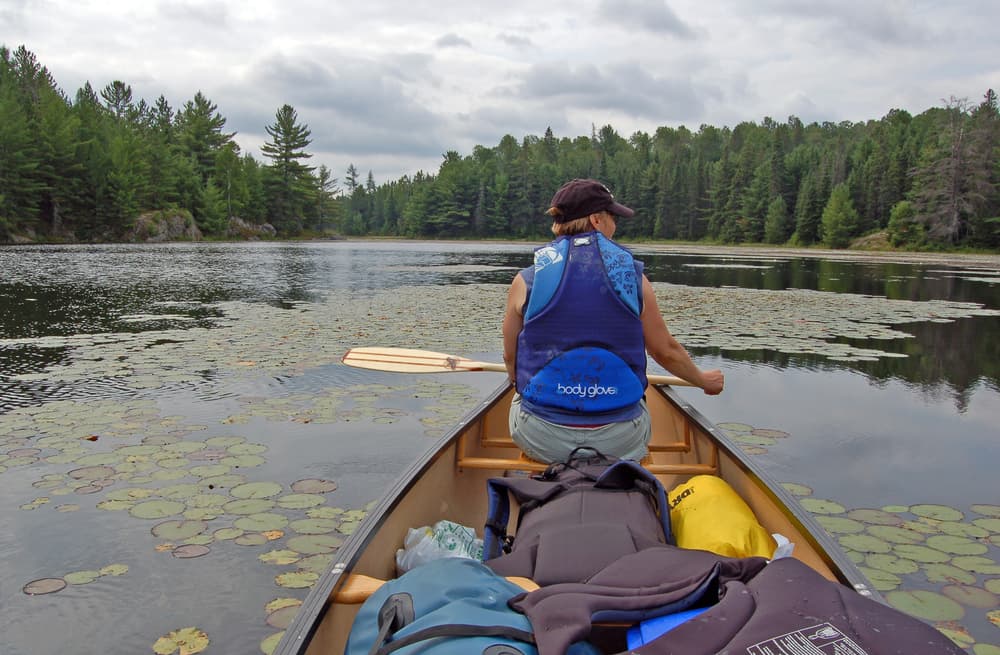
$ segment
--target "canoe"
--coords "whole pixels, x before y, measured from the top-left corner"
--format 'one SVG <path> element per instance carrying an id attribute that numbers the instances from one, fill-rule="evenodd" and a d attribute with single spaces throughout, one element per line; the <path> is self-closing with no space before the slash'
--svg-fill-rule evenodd
<path id="1" fill-rule="evenodd" d="M 417 461 L 376 505 L 352 536 L 343 544 L 328 571 L 314 585 L 273 653 L 277 655 L 342 654 L 356 611 L 378 581 L 395 577 L 395 551 L 401 548 L 408 528 L 432 525 L 443 519 L 476 528 L 481 537 L 487 509 L 486 480 L 509 471 L 542 471 L 545 465 L 525 459 L 509 437 L 508 415 L 513 389 L 505 382 Z M 850 559 L 783 487 L 775 482 L 732 441 L 670 387 L 650 385 L 646 397 L 654 429 L 649 455 L 642 463 L 670 489 L 697 474 L 719 475 L 745 500 L 767 531 L 785 536 L 794 543 L 794 556 L 827 578 L 866 596 L 880 599 Z"/>

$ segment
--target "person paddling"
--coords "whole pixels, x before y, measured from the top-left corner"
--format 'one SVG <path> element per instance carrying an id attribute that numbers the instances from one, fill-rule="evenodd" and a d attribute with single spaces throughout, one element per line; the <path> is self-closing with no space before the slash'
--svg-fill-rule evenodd
<path id="1" fill-rule="evenodd" d="M 643 265 L 629 250 L 612 241 L 619 218 L 631 218 L 635 211 L 617 202 L 607 186 L 594 179 L 574 179 L 564 184 L 554 195 L 546 214 L 552 218 L 555 240 L 535 250 L 534 264 L 518 272 L 509 288 L 502 328 L 505 367 L 517 391 L 508 416 L 512 438 L 528 457 L 543 462 L 561 462 L 578 446 L 590 446 L 607 455 L 638 460 L 646 455 L 651 432 L 650 418 L 644 400 L 647 354 L 671 373 L 714 395 L 723 392 L 724 375 L 719 369 L 701 370 L 669 331 L 660 312 L 651 283 L 643 273 Z"/>

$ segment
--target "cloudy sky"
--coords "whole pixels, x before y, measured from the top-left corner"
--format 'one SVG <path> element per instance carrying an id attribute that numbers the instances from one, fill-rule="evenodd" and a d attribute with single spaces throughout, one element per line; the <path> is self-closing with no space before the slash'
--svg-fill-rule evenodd
<path id="1" fill-rule="evenodd" d="M 161 93 L 177 109 L 200 91 L 216 104 L 242 147 L 256 157 L 279 106 L 290 103 L 312 133 L 312 165 L 326 164 L 339 179 L 350 163 L 381 182 L 421 170 L 436 172 L 444 151 L 470 154 L 474 145 L 496 146 L 502 136 L 542 135 L 549 126 L 557 137 L 589 135 L 593 126 L 612 125 L 623 136 L 664 126 L 729 126 L 770 116 L 782 123 L 792 114 L 807 122 L 876 120 L 895 107 L 917 114 L 953 96 L 978 103 L 988 87 L 1000 90 L 1000 48 L 996 35 L 1000 6 L 995 0 L 841 0 L 837 2 L 805 0 L 511 0 L 475 2 L 364 0 L 349 2 L 333 0 L 0 0 L 0 45 L 28 47 L 70 97 L 88 80 L 97 91 L 116 78 L 132 86 L 134 98 L 152 103 Z"/>

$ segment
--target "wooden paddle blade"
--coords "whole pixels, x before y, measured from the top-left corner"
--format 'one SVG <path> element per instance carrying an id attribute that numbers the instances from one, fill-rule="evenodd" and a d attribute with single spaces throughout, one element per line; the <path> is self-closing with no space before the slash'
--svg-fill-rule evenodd
<path id="1" fill-rule="evenodd" d="M 349 349 L 341 359 L 344 364 L 355 367 L 391 372 L 414 373 L 430 373 L 474 371 L 494 371 L 503 372 L 507 369 L 501 364 L 476 361 L 454 355 L 423 350 L 386 347 L 360 347 Z"/>

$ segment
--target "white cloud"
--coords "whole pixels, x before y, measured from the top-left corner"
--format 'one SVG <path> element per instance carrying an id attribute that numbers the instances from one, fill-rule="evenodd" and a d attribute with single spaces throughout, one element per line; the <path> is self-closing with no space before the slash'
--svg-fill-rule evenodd
<path id="1" fill-rule="evenodd" d="M 494 146 L 503 135 L 540 135 L 550 126 L 558 137 L 577 137 L 610 122 L 624 136 L 662 126 L 732 125 L 769 116 L 782 122 L 792 113 L 807 122 L 878 119 L 894 107 L 918 114 L 952 95 L 978 101 L 987 88 L 1000 86 L 1000 50 L 992 30 L 1000 16 L 1000 4 L 974 0 L 947 3 L 894 0 L 846 0 L 833 4 L 809 0 L 759 0 L 753 3 L 682 0 L 568 0 L 459 3 L 376 0 L 353 4 L 300 0 L 241 0 L 135 2 L 120 0 L 0 0 L 0 37 L 8 48 L 26 45 L 71 97 L 88 80 L 98 90 L 117 78 L 133 86 L 134 97 L 152 102 L 162 93 L 176 109 L 200 91 L 216 104 L 242 146 L 257 156 L 277 107 L 290 103 L 313 132 L 313 165 L 325 164 L 339 177 L 350 163 L 382 181 L 421 170 L 434 172 L 448 149 L 469 155 L 475 144 Z"/>

